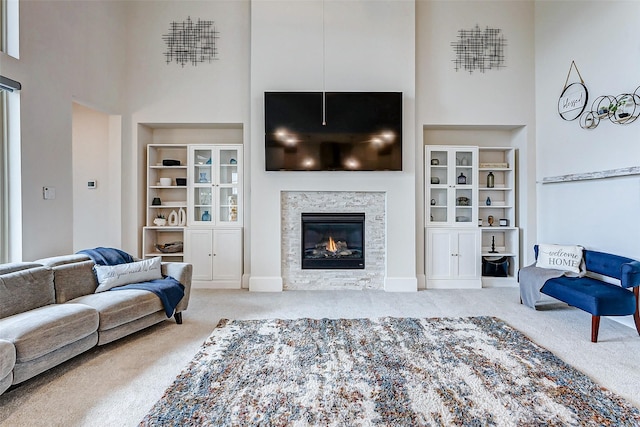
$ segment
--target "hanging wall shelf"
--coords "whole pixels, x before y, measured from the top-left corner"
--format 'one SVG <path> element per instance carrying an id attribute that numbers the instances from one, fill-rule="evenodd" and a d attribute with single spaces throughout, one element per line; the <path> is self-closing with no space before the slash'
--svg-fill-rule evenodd
<path id="1" fill-rule="evenodd" d="M 640 114 L 640 87 L 639 85 L 633 93 L 623 93 L 616 96 L 606 95 L 600 96 L 595 99 L 591 106 L 591 110 L 584 113 L 580 118 L 580 126 L 584 129 L 590 130 L 596 128 L 602 119 L 608 120 L 612 123 L 621 125 L 633 123 L 637 119 Z"/>

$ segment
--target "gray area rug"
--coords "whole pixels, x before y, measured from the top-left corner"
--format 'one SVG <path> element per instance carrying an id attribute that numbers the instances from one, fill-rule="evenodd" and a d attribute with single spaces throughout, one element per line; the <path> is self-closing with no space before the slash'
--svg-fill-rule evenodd
<path id="1" fill-rule="evenodd" d="M 455 425 L 466 426 L 503 425 L 593 425 L 640 426 L 640 411 L 593 381 L 497 318 L 489 317 L 443 318 L 317 319 L 236 321 L 223 319 L 193 359 L 142 421 L 140 426 L 231 425 L 331 425 L 340 426 L 363 425 Z"/>

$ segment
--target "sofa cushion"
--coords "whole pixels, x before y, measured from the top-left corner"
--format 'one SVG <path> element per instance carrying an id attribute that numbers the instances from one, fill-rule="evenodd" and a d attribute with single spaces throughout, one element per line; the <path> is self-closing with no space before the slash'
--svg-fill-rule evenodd
<path id="1" fill-rule="evenodd" d="M 16 351 L 14 345 L 9 341 L 0 339 L 0 379 L 2 379 L 9 375 L 12 371 L 14 367 L 16 360 Z"/>
<path id="2" fill-rule="evenodd" d="M 72 254 L 68 255 L 64 255 L 45 258 L 34 261 L 46 266 L 53 267 L 66 264 L 81 262 L 85 261 L 90 260 L 89 256 L 82 254 Z"/>
<path id="3" fill-rule="evenodd" d="M 588 277 L 577 278 L 563 276 L 546 281 L 541 290 L 544 293 L 597 316 L 606 316 L 629 315 L 635 313 L 635 298 L 633 292 L 619 286 Z"/>
<path id="4" fill-rule="evenodd" d="M 138 283 L 162 278 L 161 269 L 161 257 L 154 257 L 156 258 L 147 259 L 135 262 L 112 265 L 95 265 L 94 268 L 98 282 L 98 286 L 95 292 L 102 292 L 118 286 L 135 283 Z"/>
<path id="5" fill-rule="evenodd" d="M 8 317 L 0 320 L 0 338 L 12 342 L 15 347 L 17 363 L 30 361 L 83 338 L 95 332 L 98 327 L 98 314 L 96 310 L 90 307 L 79 304 L 52 304 Z"/>
<path id="6" fill-rule="evenodd" d="M 53 271 L 47 267 L 40 266 L 12 272 L 0 276 L 0 319 L 33 309 L 55 303 L 53 279 Z"/>
<path id="7" fill-rule="evenodd" d="M 120 290 L 118 291 L 108 291 L 84 296 L 71 300 L 67 304 L 79 303 L 92 307 L 99 312 L 99 331 L 107 330 L 116 327 L 158 311 L 164 311 L 161 301 L 156 295 L 151 292 L 142 290 Z"/>
<path id="8" fill-rule="evenodd" d="M 53 267 L 55 294 L 57 303 L 64 303 L 80 296 L 94 293 L 98 285 L 93 269 L 94 264 L 91 260 L 72 263 L 61 264 Z"/>
<path id="9" fill-rule="evenodd" d="M 14 272 L 36 267 L 40 267 L 43 265 L 38 263 L 32 262 L 20 262 L 16 263 L 0 264 L 0 275 L 2 275 Z"/>

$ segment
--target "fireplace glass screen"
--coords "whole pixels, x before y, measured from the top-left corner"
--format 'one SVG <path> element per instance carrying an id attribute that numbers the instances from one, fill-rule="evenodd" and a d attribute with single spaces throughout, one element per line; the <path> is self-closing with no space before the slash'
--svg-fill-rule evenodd
<path id="1" fill-rule="evenodd" d="M 302 269 L 365 269 L 364 244 L 364 213 L 302 213 Z"/>

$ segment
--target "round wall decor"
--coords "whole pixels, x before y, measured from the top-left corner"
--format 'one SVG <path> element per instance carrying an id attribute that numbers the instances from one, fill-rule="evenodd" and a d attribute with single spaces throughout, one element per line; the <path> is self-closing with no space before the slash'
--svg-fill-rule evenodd
<path id="1" fill-rule="evenodd" d="M 584 112 L 588 99 L 588 92 L 586 86 L 580 82 L 574 82 L 565 87 L 558 101 L 558 113 L 564 120 L 571 121 L 577 119 Z"/>

